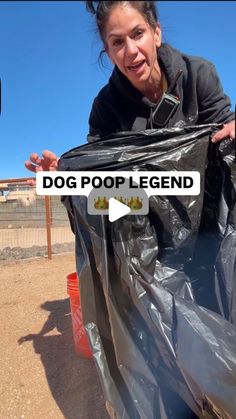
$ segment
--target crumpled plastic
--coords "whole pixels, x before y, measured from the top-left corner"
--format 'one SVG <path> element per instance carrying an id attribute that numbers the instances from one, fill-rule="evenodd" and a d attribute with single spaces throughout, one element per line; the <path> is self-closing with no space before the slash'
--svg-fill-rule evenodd
<path id="1" fill-rule="evenodd" d="M 76 264 L 79 280 L 84 324 L 89 337 L 110 417 L 126 419 L 236 418 L 236 233 L 235 229 L 236 173 L 234 142 L 227 140 L 215 146 L 209 140 L 213 132 L 220 127 L 216 124 L 200 126 L 118 133 L 95 142 L 78 147 L 64 154 L 59 161 L 59 170 L 162 170 L 198 170 L 201 175 L 201 192 L 199 196 L 151 196 L 149 214 L 144 216 L 126 216 L 112 223 L 108 222 L 108 216 L 94 216 L 87 213 L 87 198 L 79 196 L 64 197 L 63 202 L 67 209 L 76 238 Z"/>

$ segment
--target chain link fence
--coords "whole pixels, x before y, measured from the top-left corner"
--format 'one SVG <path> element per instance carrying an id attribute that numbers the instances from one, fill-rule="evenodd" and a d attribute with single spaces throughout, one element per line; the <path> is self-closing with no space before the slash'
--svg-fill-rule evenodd
<path id="1" fill-rule="evenodd" d="M 74 236 L 71 230 L 66 210 L 60 200 L 60 197 L 54 196 L 49 197 L 37 196 L 35 192 L 35 187 L 30 187 L 27 182 L 27 178 L 13 179 L 0 180 L 0 260 L 20 259 L 39 256 L 46 256 L 51 258 L 54 253 L 58 253 L 74 251 Z"/>

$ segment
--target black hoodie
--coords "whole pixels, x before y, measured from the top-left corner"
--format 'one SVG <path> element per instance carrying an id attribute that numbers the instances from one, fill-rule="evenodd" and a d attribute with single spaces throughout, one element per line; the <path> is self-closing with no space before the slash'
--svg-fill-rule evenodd
<path id="1" fill-rule="evenodd" d="M 224 93 L 220 81 L 213 64 L 207 60 L 197 57 L 186 55 L 167 44 L 163 44 L 158 51 L 158 59 L 160 66 L 166 77 L 169 86 L 181 69 L 183 74 L 179 79 L 172 93 L 180 98 L 180 104 L 176 111 L 170 119 L 166 127 L 174 127 L 188 125 L 195 125 L 209 123 L 225 123 L 234 119 L 234 114 L 230 110 L 231 104 L 229 99 Z M 90 128 L 88 138 L 89 142 L 107 135 L 121 131 L 137 131 L 156 127 L 151 124 L 151 114 L 156 105 L 146 98 L 136 89 L 132 85 L 126 77 L 115 67 L 107 85 L 101 89 L 93 104 L 89 119 L 89 124 Z"/>

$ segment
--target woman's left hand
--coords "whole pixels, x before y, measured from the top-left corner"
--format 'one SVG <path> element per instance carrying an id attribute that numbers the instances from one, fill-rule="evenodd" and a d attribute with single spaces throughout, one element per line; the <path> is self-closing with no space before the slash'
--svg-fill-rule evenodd
<path id="1" fill-rule="evenodd" d="M 215 134 L 214 135 L 211 140 L 214 143 L 216 143 L 226 138 L 230 138 L 233 140 L 235 140 L 235 120 L 228 123 L 224 124 L 224 127 Z"/>

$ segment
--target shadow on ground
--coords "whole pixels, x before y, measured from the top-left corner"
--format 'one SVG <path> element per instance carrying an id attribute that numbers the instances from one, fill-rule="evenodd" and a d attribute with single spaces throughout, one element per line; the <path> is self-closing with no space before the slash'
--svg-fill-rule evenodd
<path id="1" fill-rule="evenodd" d="M 47 320 L 38 334 L 30 334 L 19 339 L 19 344 L 32 340 L 34 347 L 36 353 L 40 354 L 45 371 L 49 387 L 54 398 L 62 413 L 66 419 L 107 419 L 108 417 L 104 405 L 104 400 L 101 387 L 95 366 L 93 360 L 80 358 L 75 354 L 73 345 L 72 330 L 69 299 L 48 301 L 41 305 L 42 309 L 49 311 L 49 315 Z M 53 330 L 56 329 L 56 335 L 46 335 Z"/>

